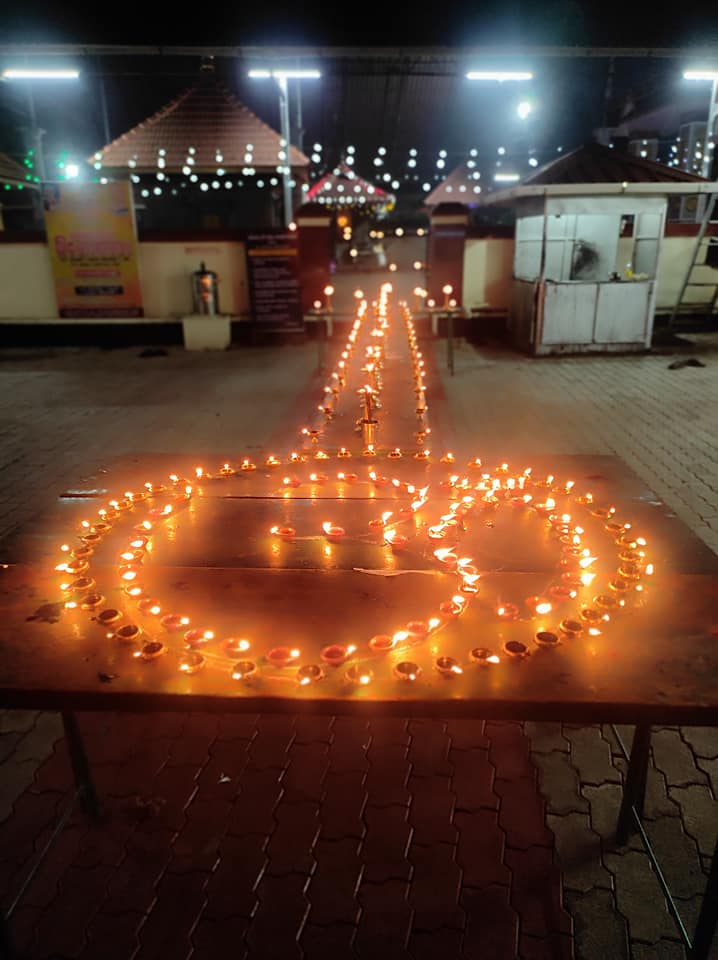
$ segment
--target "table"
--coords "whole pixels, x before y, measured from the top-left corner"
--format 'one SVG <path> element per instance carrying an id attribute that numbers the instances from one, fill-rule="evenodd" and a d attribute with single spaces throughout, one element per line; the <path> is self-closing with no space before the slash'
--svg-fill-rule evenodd
<path id="1" fill-rule="evenodd" d="M 397 515 L 407 501 L 407 482 L 441 491 L 440 480 L 456 467 L 432 458 L 365 456 L 353 437 L 353 422 L 338 417 L 327 432 L 352 444 L 352 458 L 340 458 L 336 446 L 320 460 L 315 446 L 307 447 L 306 461 L 265 468 L 265 453 L 253 455 L 257 467 L 219 477 L 217 465 L 237 462 L 237 455 L 212 458 L 188 500 L 182 498 L 183 480 L 122 514 L 98 545 L 91 572 L 108 605 L 122 609 L 150 636 L 166 640 L 167 654 L 146 662 L 139 643 L 119 643 L 112 625 L 98 623 L 92 612 L 68 607 L 55 570 L 59 547 L 113 490 L 141 490 L 144 481 L 196 475 L 197 459 L 162 456 L 117 459 L 102 474 L 65 491 L 51 516 L 37 518 L 0 557 L 3 606 L 0 700 L 6 707 L 59 710 L 63 716 L 80 798 L 90 816 L 100 810 L 74 714 L 80 710 L 270 711 L 620 723 L 637 724 L 617 830 L 620 843 L 640 821 L 652 724 L 718 725 L 718 649 L 714 637 L 718 614 L 718 559 L 619 459 L 600 456 L 564 456 L 533 460 L 536 496 L 555 492 L 560 505 L 576 499 L 539 479 L 551 473 L 575 480 L 577 491 L 590 486 L 595 502 L 613 502 L 649 540 L 655 580 L 595 636 L 583 635 L 548 648 L 531 642 L 536 632 L 555 630 L 560 608 L 544 619 L 501 619 L 498 605 L 543 596 L 560 574 L 558 540 L 547 533 L 546 516 L 510 503 L 467 517 L 463 537 L 481 574 L 481 591 L 458 617 L 449 617 L 428 634 L 405 637 L 390 651 L 377 654 L 368 641 L 429 620 L 456 589 L 455 576 L 440 568 L 425 533 L 437 508 L 399 518 L 409 540 L 403 552 L 386 546 L 382 530 L 368 524 L 387 510 Z M 216 636 L 201 645 L 205 666 L 194 675 L 181 668 L 188 660 L 182 633 L 163 632 L 154 613 L 139 614 L 118 573 L 118 555 L 141 517 L 168 500 L 177 506 L 170 519 L 156 521 L 151 555 L 140 571 L 144 596 L 157 597 L 163 611 L 188 615 L 190 628 L 211 628 Z M 690 956 L 706 959 L 718 917 L 718 859 L 715 854 Z M 585 505 L 580 516 L 589 543 L 602 545 L 591 568 L 600 579 L 616 568 L 604 522 Z M 414 400 L 401 401 L 394 388 L 387 389 L 382 410 L 394 412 L 395 425 L 386 433 L 387 447 L 412 422 Z M 287 666 L 271 665 L 266 656 L 281 645 L 299 651 Z M 326 663 L 326 646 L 358 647 L 337 667 Z M 469 653 L 479 645 L 492 651 L 501 662 L 480 666 Z M 227 653 L 225 638 L 248 637 L 248 651 Z M 237 676 L 236 662 L 251 658 L 257 669 L 252 679 Z M 524 638 L 528 656 L 509 658 L 506 644 Z M 286 541 L 269 531 L 273 525 L 293 527 L 296 535 Z M 450 657 L 460 672 L 438 673 L 439 657 Z M 342 537 L 327 537 L 321 530 L 326 520 L 344 529 Z M 320 675 L 298 674 L 301 666 L 320 668 Z M 385 485 L 369 480 L 370 471 L 388 477 Z M 413 665 L 399 679 L 398 663 Z M 452 489 L 444 487 L 437 499 L 452 497 Z M 322 470 L 331 480 L 309 479 Z"/>

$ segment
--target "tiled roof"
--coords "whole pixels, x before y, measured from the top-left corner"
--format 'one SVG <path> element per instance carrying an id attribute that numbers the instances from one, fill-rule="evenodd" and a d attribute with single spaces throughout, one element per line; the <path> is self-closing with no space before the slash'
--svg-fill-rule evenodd
<path id="1" fill-rule="evenodd" d="M 589 143 L 547 164 L 523 181 L 522 185 L 586 183 L 685 182 L 700 182 L 705 179 L 685 171 L 609 148 L 597 143 Z"/>
<path id="2" fill-rule="evenodd" d="M 425 201 L 426 206 L 435 206 L 441 203 L 459 202 L 469 206 L 474 206 L 478 204 L 482 188 L 480 184 L 480 175 L 476 166 L 468 166 L 475 161 L 467 161 L 456 168 L 429 194 Z"/>
<path id="3" fill-rule="evenodd" d="M 381 188 L 372 184 L 354 172 L 352 168 L 345 164 L 341 164 L 330 173 L 324 176 L 313 185 L 307 194 L 306 200 L 323 203 L 340 204 L 370 204 L 385 203 L 393 200 L 393 196 Z"/>
<path id="4" fill-rule="evenodd" d="M 5 154 L 0 153 L 0 183 L 18 184 L 22 184 L 27 187 L 34 187 L 37 185 L 28 183 L 26 178 L 27 170 L 20 164 L 13 160 Z"/>
<path id="5" fill-rule="evenodd" d="M 248 166 L 260 170 L 274 169 L 282 163 L 278 155 L 280 150 L 280 135 L 239 101 L 213 77 L 202 77 L 199 81 L 153 115 L 98 151 L 101 156 L 89 158 L 91 163 L 99 159 L 104 169 L 114 170 L 131 168 L 137 173 L 157 171 L 160 150 L 164 150 L 164 171 L 176 174 L 189 165 L 197 173 L 214 173 L 219 167 L 234 173 Z M 294 169 L 308 167 L 309 159 L 293 145 L 290 149 L 290 162 Z"/>

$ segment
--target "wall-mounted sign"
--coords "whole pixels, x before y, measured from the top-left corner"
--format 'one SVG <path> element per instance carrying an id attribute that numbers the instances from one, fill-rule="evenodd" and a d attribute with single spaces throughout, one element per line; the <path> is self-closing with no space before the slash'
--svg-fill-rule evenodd
<path id="1" fill-rule="evenodd" d="M 297 238 L 295 233 L 288 232 L 249 234 L 246 247 L 253 319 L 265 329 L 274 331 L 295 330 L 303 326 Z"/>
<path id="2" fill-rule="evenodd" d="M 63 317 L 135 317 L 143 315 L 136 233 L 131 186 L 128 182 L 104 183 L 64 183 L 43 185 L 43 194 L 47 239 L 55 283 L 59 315 Z"/>

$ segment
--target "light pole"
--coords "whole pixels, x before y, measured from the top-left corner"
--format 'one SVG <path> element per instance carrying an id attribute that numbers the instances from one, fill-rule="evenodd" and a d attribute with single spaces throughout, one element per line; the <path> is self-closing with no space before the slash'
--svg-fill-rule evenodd
<path id="1" fill-rule="evenodd" d="M 291 147 L 290 109 L 288 80 L 319 79 L 321 75 L 318 70 L 276 70 L 254 69 L 249 71 L 248 76 L 253 79 L 274 79 L 277 84 L 279 95 L 280 130 L 284 153 L 282 167 L 284 224 L 287 228 L 293 219 L 293 209 L 290 153 Z"/>
<path id="2" fill-rule="evenodd" d="M 38 175 L 41 181 L 46 181 L 46 171 L 42 138 L 45 131 L 38 128 L 32 83 L 34 81 L 78 80 L 80 71 L 70 69 L 21 68 L 5 68 L 2 73 L 3 80 L 10 81 L 27 81 L 27 95 L 28 109 L 31 125 L 33 141 L 37 159 L 37 167 Z"/>
<path id="3" fill-rule="evenodd" d="M 688 70 L 683 72 L 684 79 L 691 80 L 710 81 L 712 85 L 702 156 L 701 173 L 703 177 L 710 179 L 713 156 L 716 149 L 715 143 L 716 129 L 718 118 L 718 70 L 714 69 L 706 70 Z"/>

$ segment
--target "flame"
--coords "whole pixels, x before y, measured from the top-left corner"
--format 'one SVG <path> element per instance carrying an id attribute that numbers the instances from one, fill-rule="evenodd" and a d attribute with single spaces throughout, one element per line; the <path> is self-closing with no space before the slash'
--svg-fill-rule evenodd
<path id="1" fill-rule="evenodd" d="M 193 490 L 192 492 L 192 487 L 188 484 L 185 488 L 185 493 L 188 498 L 191 497 Z"/>
<path id="2" fill-rule="evenodd" d="M 457 594 L 452 597 L 452 602 L 456 605 L 462 610 L 466 603 L 466 598 L 462 596 Z"/>
<path id="3" fill-rule="evenodd" d="M 590 627 L 588 631 L 589 635 L 594 636 L 598 636 L 602 633 L 601 632 L 598 628 L 594 627 Z"/>
<path id="4" fill-rule="evenodd" d="M 592 583 L 596 576 L 596 574 L 589 572 L 585 572 L 580 575 L 581 582 L 584 586 L 588 586 Z"/>
<path id="5" fill-rule="evenodd" d="M 524 503 L 528 504 L 528 503 L 532 501 L 533 497 L 529 494 L 525 494 L 523 498 Z"/>
<path id="6" fill-rule="evenodd" d="M 441 623 L 441 619 L 435 617 L 429 619 L 427 623 L 429 631 L 436 629 Z"/>
<path id="7" fill-rule="evenodd" d="M 137 573 L 134 571 L 128 571 L 121 575 L 123 580 L 130 581 L 136 579 Z"/>
<path id="8" fill-rule="evenodd" d="M 546 509 L 551 510 L 555 508 L 556 504 L 554 499 L 552 498 L 547 498 L 545 503 Z"/>
<path id="9" fill-rule="evenodd" d="M 152 524 L 148 521 L 146 520 L 142 522 L 142 526 L 145 530 L 149 530 L 148 531 L 152 529 Z"/>
<path id="10" fill-rule="evenodd" d="M 307 685 L 311 682 L 311 678 L 307 677 L 305 677 L 300 680 L 300 685 Z"/>
<path id="11" fill-rule="evenodd" d="M 463 582 L 468 585 L 472 585 L 476 583 L 480 578 L 480 574 L 463 574 Z"/>
<path id="12" fill-rule="evenodd" d="M 299 658 L 300 654 L 299 650 L 295 648 L 290 650 L 290 656 L 294 659 L 295 659 Z"/>
<path id="13" fill-rule="evenodd" d="M 498 664 L 500 662 L 500 658 L 497 655 L 493 654 L 486 658 L 488 663 L 489 662 L 494 664 Z"/>
<path id="14" fill-rule="evenodd" d="M 396 530 L 387 530 L 384 535 L 386 541 L 390 544 L 394 543 L 397 536 Z"/>
<path id="15" fill-rule="evenodd" d="M 67 571 L 68 567 L 68 563 L 61 563 L 55 566 L 55 570 L 59 572 L 63 572 Z"/>
<path id="16" fill-rule="evenodd" d="M 392 511 L 385 511 L 381 516 L 382 523 L 386 524 L 388 520 L 392 515 Z"/>
<path id="17" fill-rule="evenodd" d="M 125 552 L 120 555 L 120 559 L 131 561 L 135 559 L 135 557 L 134 553 L 130 552 Z M 56 569 L 61 569 L 58 567 L 56 567 Z"/>
<path id="18" fill-rule="evenodd" d="M 550 602 L 542 602 L 537 605 L 535 609 L 537 613 L 542 614 L 546 614 L 552 611 L 552 606 Z"/>
<path id="19" fill-rule="evenodd" d="M 202 467 L 197 467 L 195 470 L 195 474 L 197 479 L 200 480 L 203 476 L 204 472 Z"/>
<path id="20" fill-rule="evenodd" d="M 434 556 L 441 562 L 446 562 L 447 559 L 451 559 L 456 560 L 456 558 L 452 548 L 441 548 L 434 551 Z"/>
<path id="21" fill-rule="evenodd" d="M 646 575 L 652 575 L 654 572 L 654 564 L 650 563 L 646 565 L 645 571 Z"/>
<path id="22" fill-rule="evenodd" d="M 68 609 L 74 609 L 77 607 L 77 603 L 74 601 L 66 601 L 64 606 Z"/>
<path id="23" fill-rule="evenodd" d="M 364 685 L 366 685 L 370 683 L 370 679 L 371 679 L 369 675 L 363 675 L 359 677 L 359 682 Z"/>
<path id="24" fill-rule="evenodd" d="M 396 486 L 394 487 L 398 488 L 402 485 L 401 484 L 400 480 L 396 479 L 393 479 L 392 482 L 393 486 Z"/>
<path id="25" fill-rule="evenodd" d="M 456 562 L 458 567 L 466 566 L 471 564 L 473 558 L 463 557 L 456 560 Z"/>
<path id="26" fill-rule="evenodd" d="M 180 479 L 178 475 L 174 474 L 169 474 L 169 479 L 174 483 L 178 483 Z"/>
<path id="27" fill-rule="evenodd" d="M 463 674 L 463 672 L 462 668 L 457 665 L 453 665 L 451 668 L 451 672 L 455 673 L 456 674 Z"/>
<path id="28" fill-rule="evenodd" d="M 404 630 L 399 630 L 394 633 L 392 637 L 392 642 L 394 646 L 406 640 L 409 636 L 408 631 Z"/>
<path id="29" fill-rule="evenodd" d="M 579 566 L 584 569 L 589 567 L 598 558 L 590 556 L 584 556 L 579 562 Z"/>
<path id="30" fill-rule="evenodd" d="M 172 505 L 168 504 L 164 507 L 163 512 L 163 514 L 166 516 L 172 513 L 173 509 Z"/>
<path id="31" fill-rule="evenodd" d="M 62 544 L 60 548 L 61 552 L 67 552 L 70 550 L 70 546 L 67 544 Z"/>
<path id="32" fill-rule="evenodd" d="M 149 608 L 149 612 L 154 615 L 158 615 L 161 611 L 161 607 L 157 604 L 156 604 Z"/>

